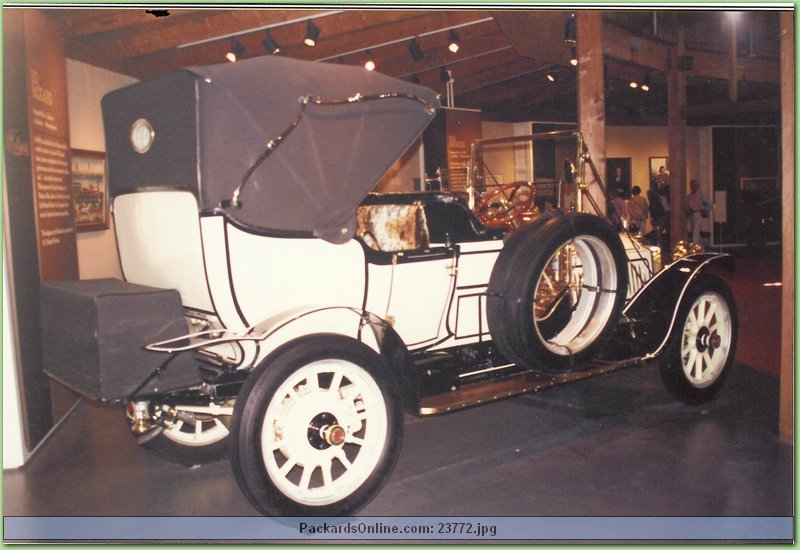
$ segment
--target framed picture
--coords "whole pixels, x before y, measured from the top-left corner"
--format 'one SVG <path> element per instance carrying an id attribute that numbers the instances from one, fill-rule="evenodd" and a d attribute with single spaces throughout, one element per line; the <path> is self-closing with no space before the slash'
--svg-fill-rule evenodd
<path id="1" fill-rule="evenodd" d="M 669 184 L 669 161 L 668 157 L 649 157 L 649 163 L 650 181 L 651 189 L 657 189 Z"/>
<path id="2" fill-rule="evenodd" d="M 615 189 L 625 198 L 630 196 L 632 172 L 632 165 L 631 158 L 607 158 L 606 163 L 607 178 L 606 183 L 608 190 Z"/>
<path id="3" fill-rule="evenodd" d="M 71 150 L 71 163 L 73 198 L 76 229 L 77 232 L 83 232 L 105 230 L 109 228 L 109 211 L 108 190 L 105 171 L 105 153 L 81 150 Z"/>

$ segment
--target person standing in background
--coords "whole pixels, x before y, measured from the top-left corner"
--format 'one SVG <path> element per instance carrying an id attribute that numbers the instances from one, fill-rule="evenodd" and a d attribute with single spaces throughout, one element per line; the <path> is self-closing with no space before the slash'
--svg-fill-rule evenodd
<path id="1" fill-rule="evenodd" d="M 701 219 L 708 218 L 711 208 L 711 204 L 705 197 L 702 191 L 698 180 L 694 179 L 690 181 L 690 191 L 687 197 L 686 207 L 687 209 L 687 215 L 689 222 L 689 232 L 693 243 L 697 244 L 701 244 Z"/>
<path id="2" fill-rule="evenodd" d="M 638 186 L 633 186 L 631 190 L 631 197 L 628 201 L 627 208 L 630 223 L 629 227 L 631 232 L 640 234 L 644 232 L 646 220 L 649 214 L 649 204 L 647 199 L 641 195 L 641 188 Z"/>
<path id="3" fill-rule="evenodd" d="M 617 231 L 622 231 L 626 226 L 628 218 L 628 214 L 626 201 L 622 197 L 617 188 L 613 187 L 608 190 L 609 207 L 608 208 L 610 221 Z"/>

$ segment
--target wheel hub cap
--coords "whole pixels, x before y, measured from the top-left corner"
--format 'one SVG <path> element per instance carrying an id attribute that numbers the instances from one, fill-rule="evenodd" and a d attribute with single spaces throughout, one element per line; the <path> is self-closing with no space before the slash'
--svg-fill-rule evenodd
<path id="1" fill-rule="evenodd" d="M 344 443 L 346 434 L 345 430 L 339 425 L 332 425 L 328 426 L 325 426 L 319 430 L 323 438 L 329 445 L 336 446 L 342 445 Z"/>
<path id="2" fill-rule="evenodd" d="M 719 348 L 721 344 L 721 339 L 720 335 L 711 333 L 707 327 L 702 327 L 697 334 L 696 344 L 698 351 L 703 352 L 710 348 L 715 349 Z"/>
<path id="3" fill-rule="evenodd" d="M 338 422 L 334 415 L 326 412 L 319 414 L 313 418 L 309 424 L 308 431 L 308 442 L 315 448 L 319 450 L 323 450 L 330 447 L 343 445 L 346 438 L 346 431 Z"/>

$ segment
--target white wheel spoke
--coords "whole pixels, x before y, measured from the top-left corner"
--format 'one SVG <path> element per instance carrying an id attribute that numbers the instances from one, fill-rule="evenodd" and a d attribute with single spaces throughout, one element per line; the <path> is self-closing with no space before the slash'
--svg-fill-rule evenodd
<path id="1" fill-rule="evenodd" d="M 702 354 L 705 367 L 704 373 L 712 368 L 715 361 L 715 357 L 713 355 L 713 348 L 709 348 Z"/>
<path id="2" fill-rule="evenodd" d="M 316 391 L 320 390 L 318 377 L 314 374 L 312 374 L 305 378 L 303 387 L 304 391 Z"/>
<path id="3" fill-rule="evenodd" d="M 317 468 L 317 464 L 309 465 L 308 464 L 304 466 L 300 481 L 299 486 L 302 490 L 307 491 L 310 486 L 311 478 L 313 471 Z"/>
<path id="4" fill-rule="evenodd" d="M 285 445 L 283 441 L 278 439 L 275 440 L 271 441 L 270 441 L 268 445 L 266 447 L 271 453 L 280 449 Z"/>
<path id="5" fill-rule="evenodd" d="M 349 435 L 346 440 L 346 443 L 361 446 L 363 446 L 365 443 L 364 439 L 358 437 L 353 435 Z"/>
<path id="6" fill-rule="evenodd" d="M 354 465 L 348 458 L 345 453 L 343 449 L 340 448 L 335 455 L 337 459 L 341 462 L 344 467 L 348 470 Z"/>
<path id="7" fill-rule="evenodd" d="M 330 384 L 329 391 L 333 392 L 337 392 L 340 388 L 343 380 L 343 376 L 341 372 L 335 372 Z"/>
<path id="8" fill-rule="evenodd" d="M 706 357 L 704 353 L 697 352 L 695 359 L 695 364 L 694 375 L 695 379 L 700 380 L 702 379 L 705 368 L 706 362 Z"/>
<path id="9" fill-rule="evenodd" d="M 697 349 L 690 349 L 688 357 L 686 360 L 686 364 L 688 368 L 688 373 L 690 377 L 695 377 L 694 370 L 696 365 L 697 353 Z"/>
<path id="10" fill-rule="evenodd" d="M 708 326 L 714 316 L 717 312 L 717 306 L 715 302 L 710 301 L 705 304 L 707 308 L 706 314 L 703 320 L 703 325 Z"/>
<path id="11" fill-rule="evenodd" d="M 290 459 L 285 462 L 279 469 L 279 473 L 284 477 L 291 471 L 293 467 L 297 465 L 297 464 L 296 460 L 292 460 Z"/>
<path id="12" fill-rule="evenodd" d="M 334 481 L 332 475 L 332 462 L 328 462 L 325 464 L 321 465 L 321 469 L 323 480 L 323 486 L 327 487 L 332 485 Z"/>

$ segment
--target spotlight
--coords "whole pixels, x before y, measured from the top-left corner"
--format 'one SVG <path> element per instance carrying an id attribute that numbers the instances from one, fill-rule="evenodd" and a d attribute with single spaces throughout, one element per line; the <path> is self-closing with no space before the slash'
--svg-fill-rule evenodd
<path id="1" fill-rule="evenodd" d="M 570 64 L 573 66 L 577 66 L 578 62 L 576 49 L 575 45 L 571 47 L 571 51 Z"/>
<path id="2" fill-rule="evenodd" d="M 554 73 L 550 72 L 549 71 L 546 75 L 546 79 L 550 82 L 555 82 L 556 79 Z"/>
<path id="3" fill-rule="evenodd" d="M 440 70 L 440 79 L 443 83 L 447 83 L 451 81 L 452 79 L 452 74 L 450 70 L 445 66 L 441 66 L 443 67 Z"/>
<path id="4" fill-rule="evenodd" d="M 262 44 L 265 50 L 272 55 L 280 54 L 280 48 L 279 44 L 275 41 L 271 35 L 269 30 L 266 30 L 266 34 L 263 40 L 262 39 Z"/>
<path id="5" fill-rule="evenodd" d="M 456 53 L 459 49 L 459 39 L 458 35 L 454 30 L 450 30 L 449 37 L 449 43 L 448 48 L 452 53 Z"/>
<path id="6" fill-rule="evenodd" d="M 366 51 L 367 60 L 364 65 L 364 68 L 369 71 L 374 71 L 376 67 L 376 65 L 372 57 L 370 50 Z"/>
<path id="7" fill-rule="evenodd" d="M 649 92 L 650 90 L 651 80 L 651 76 L 649 72 L 648 71 L 645 75 L 644 79 L 640 87 L 641 90 L 645 92 Z"/>
<path id="8" fill-rule="evenodd" d="M 567 20 L 565 27 L 563 38 L 564 41 L 570 44 L 576 44 L 576 25 L 575 14 L 571 14 Z"/>
<path id="9" fill-rule="evenodd" d="M 639 88 L 637 87 L 639 86 L 638 84 L 635 80 L 631 80 L 629 83 L 629 87 L 633 89 Z"/>
<path id="10" fill-rule="evenodd" d="M 230 50 L 226 53 L 226 59 L 230 62 L 235 62 L 243 56 L 245 51 L 244 47 L 238 40 L 234 38 L 231 42 Z"/>
<path id="11" fill-rule="evenodd" d="M 420 45 L 417 43 L 416 38 L 413 38 L 409 46 L 409 51 L 411 58 L 415 61 L 419 61 L 423 59 L 424 53 Z"/>
<path id="12" fill-rule="evenodd" d="M 309 19 L 307 25 L 307 30 L 306 35 L 303 43 L 310 47 L 314 47 L 318 38 L 320 33 L 320 29 L 314 25 L 314 23 Z"/>

